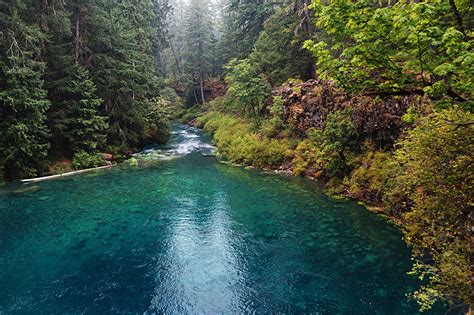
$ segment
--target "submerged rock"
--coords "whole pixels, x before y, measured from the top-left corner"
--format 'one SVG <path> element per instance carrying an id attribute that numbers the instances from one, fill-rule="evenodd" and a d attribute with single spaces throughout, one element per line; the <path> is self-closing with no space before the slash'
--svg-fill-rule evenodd
<path id="1" fill-rule="evenodd" d="M 22 187 L 13 191 L 13 193 L 17 194 L 28 193 L 36 191 L 40 189 L 42 187 L 38 186 L 22 186 Z"/>

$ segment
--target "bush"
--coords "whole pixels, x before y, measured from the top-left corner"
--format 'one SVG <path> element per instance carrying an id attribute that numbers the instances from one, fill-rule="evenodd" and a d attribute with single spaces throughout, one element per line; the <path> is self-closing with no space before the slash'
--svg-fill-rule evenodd
<path id="1" fill-rule="evenodd" d="M 365 153 L 359 156 L 355 160 L 355 164 L 357 165 L 346 182 L 346 184 L 352 197 L 372 203 L 379 204 L 383 202 L 383 198 L 390 188 L 389 181 L 391 177 L 396 175 L 397 167 L 392 154 L 375 149 L 375 146 L 371 144 L 366 144 Z"/>
<path id="2" fill-rule="evenodd" d="M 201 106 L 197 105 L 190 108 L 182 110 L 178 116 L 177 114 L 177 118 L 180 123 L 185 124 L 186 124 L 194 120 L 198 117 L 203 114 L 203 110 Z"/>
<path id="3" fill-rule="evenodd" d="M 274 96 L 272 104 L 269 110 L 270 112 L 270 116 L 262 122 L 261 126 L 261 130 L 263 134 L 269 137 L 273 137 L 277 135 L 284 127 L 284 123 L 283 118 L 284 114 L 283 112 L 284 102 L 282 96 Z"/>
<path id="4" fill-rule="evenodd" d="M 453 303 L 470 303 L 470 258 L 472 195 L 472 176 L 474 169 L 472 155 L 474 151 L 473 114 L 456 108 L 433 113 L 421 119 L 417 126 L 408 133 L 407 137 L 400 141 L 396 153 L 396 160 L 402 172 L 393 179 L 392 185 L 398 189 L 394 191 L 402 191 L 411 202 L 411 206 L 404 216 L 406 232 L 405 239 L 412 246 L 416 261 L 412 272 L 422 278 L 429 278 L 428 284 L 413 295 L 421 305 L 422 309 L 428 309 L 437 299 L 446 300 Z"/>
<path id="5" fill-rule="evenodd" d="M 105 161 L 101 156 L 99 153 L 88 153 L 84 151 L 79 151 L 74 154 L 74 155 L 72 163 L 73 168 L 77 170 L 97 167 L 105 165 Z"/>
<path id="6" fill-rule="evenodd" d="M 316 145 L 313 141 L 307 139 L 298 143 L 298 144 L 294 152 L 294 156 L 292 162 L 292 169 L 293 175 L 297 176 L 304 175 L 310 175 L 307 173 L 313 170 L 319 171 L 321 170 L 321 166 L 318 159 L 318 149 Z"/>
<path id="7" fill-rule="evenodd" d="M 264 167 L 272 167 L 281 164 L 284 160 L 292 155 L 290 140 L 284 139 L 285 140 L 271 139 L 256 132 L 252 132 L 253 126 L 237 118 L 215 112 L 211 112 L 197 119 L 199 124 L 204 124 L 204 129 L 214 135 L 214 141 L 217 147 L 217 153 L 221 158 L 226 159 L 232 162 L 246 165 L 250 165 L 261 168 Z"/>

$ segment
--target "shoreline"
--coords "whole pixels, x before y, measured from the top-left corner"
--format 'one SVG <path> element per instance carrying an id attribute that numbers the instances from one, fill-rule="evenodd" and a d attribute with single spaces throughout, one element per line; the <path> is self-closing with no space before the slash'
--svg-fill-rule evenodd
<path id="1" fill-rule="evenodd" d="M 312 181 L 320 183 L 323 187 L 324 194 L 330 198 L 349 200 L 355 202 L 369 212 L 373 213 L 387 222 L 396 226 L 402 231 L 404 230 L 403 221 L 386 213 L 383 206 L 374 204 L 371 204 L 364 200 L 355 198 L 347 194 L 341 193 L 331 193 L 328 191 L 326 186 L 327 182 L 323 180 L 314 178 L 314 177 L 306 175 L 301 176 L 297 176 L 292 173 L 290 169 L 282 167 L 283 165 L 273 168 L 263 168 L 252 165 L 245 165 L 222 160 L 216 155 L 218 163 L 229 165 L 236 167 L 241 167 L 247 169 L 254 169 L 263 172 L 265 172 L 281 176 L 300 177 Z M 196 118 L 184 123 L 183 124 L 203 130 L 201 127 L 195 124 Z M 214 135 L 209 133 L 213 141 L 214 139 Z"/>

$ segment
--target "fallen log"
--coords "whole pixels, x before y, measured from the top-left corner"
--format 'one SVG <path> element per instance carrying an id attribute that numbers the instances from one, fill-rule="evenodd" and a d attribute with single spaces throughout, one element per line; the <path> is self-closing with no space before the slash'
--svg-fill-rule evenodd
<path id="1" fill-rule="evenodd" d="M 107 169 L 117 164 L 111 164 L 113 165 L 108 165 L 99 167 L 81 170 L 60 174 L 47 176 L 43 177 L 27 179 L 20 180 L 20 182 L 25 183 L 31 183 L 38 182 L 65 177 L 69 176 L 83 173 L 102 169 Z"/>

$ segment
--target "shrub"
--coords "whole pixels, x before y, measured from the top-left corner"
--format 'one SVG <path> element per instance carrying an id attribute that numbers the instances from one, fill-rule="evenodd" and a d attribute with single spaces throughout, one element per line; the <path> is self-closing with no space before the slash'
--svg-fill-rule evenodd
<path id="1" fill-rule="evenodd" d="M 292 162 L 292 172 L 294 176 L 306 175 L 309 171 L 313 169 L 320 170 L 321 166 L 318 160 L 318 152 L 317 147 L 314 142 L 307 139 L 298 143 L 298 144 L 294 152 L 294 156 Z"/>
<path id="2" fill-rule="evenodd" d="M 397 173 L 397 163 L 394 162 L 394 158 L 392 154 L 378 150 L 371 144 L 366 144 L 365 153 L 357 157 L 355 160 L 356 167 L 352 172 L 346 183 L 349 189 L 349 193 L 354 197 L 372 203 L 382 203 L 384 195 L 390 190 L 389 179 Z"/>
<path id="3" fill-rule="evenodd" d="M 88 153 L 84 151 L 79 151 L 74 154 L 74 155 L 72 163 L 73 168 L 77 170 L 97 167 L 105 165 L 105 161 L 104 160 L 99 153 Z"/>
<path id="4" fill-rule="evenodd" d="M 357 132 L 351 117 L 351 112 L 348 108 L 328 114 L 324 128 L 322 130 L 316 129 L 309 130 L 307 134 L 309 140 L 313 142 L 318 149 L 316 160 L 329 178 L 342 178 L 347 174 L 350 169 L 350 165 L 354 157 L 353 151 L 357 144 Z"/>
<path id="5" fill-rule="evenodd" d="M 421 305 L 422 309 L 427 309 L 438 299 L 447 300 L 453 303 L 469 303 L 471 291 L 470 286 L 470 254 L 472 202 L 472 176 L 474 169 L 472 155 L 474 151 L 473 114 L 456 108 L 433 113 L 421 119 L 418 125 L 408 133 L 407 137 L 400 141 L 396 154 L 396 160 L 403 171 L 394 179 L 392 184 L 405 194 L 412 204 L 408 212 L 404 215 L 406 232 L 405 239 L 412 246 L 416 261 L 412 272 L 422 278 L 429 278 L 428 284 L 413 295 Z"/>
<path id="6" fill-rule="evenodd" d="M 261 130 L 263 134 L 269 137 L 273 137 L 277 135 L 279 131 L 281 131 L 284 127 L 284 123 L 283 119 L 284 113 L 283 114 L 284 101 L 281 96 L 274 96 L 272 104 L 269 110 L 270 112 L 270 117 L 262 122 L 261 126 Z"/>
<path id="7" fill-rule="evenodd" d="M 275 139 L 271 139 L 261 134 L 252 131 L 253 127 L 252 125 L 234 117 L 216 112 L 211 112 L 198 119 L 199 123 L 204 123 L 204 129 L 214 135 L 214 142 L 218 148 L 217 153 L 220 158 L 226 159 L 232 162 L 259 167 L 272 167 L 280 164 L 292 154 L 290 141 L 286 139 L 281 140 Z"/>

